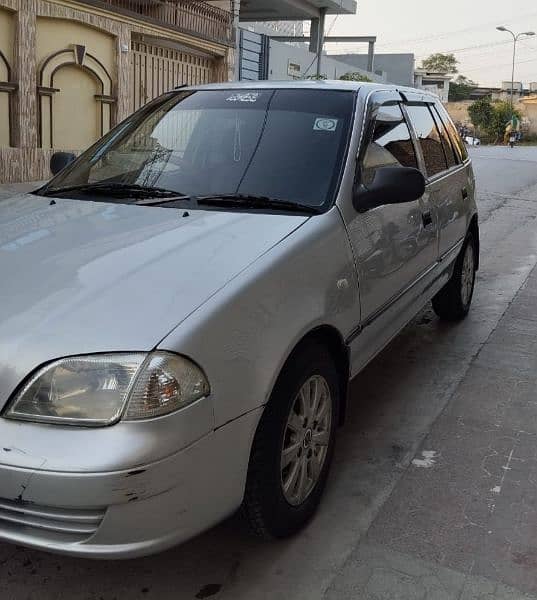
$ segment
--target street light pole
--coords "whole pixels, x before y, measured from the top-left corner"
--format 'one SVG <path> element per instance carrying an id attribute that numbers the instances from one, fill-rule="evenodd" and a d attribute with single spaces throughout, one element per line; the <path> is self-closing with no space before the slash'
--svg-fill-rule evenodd
<path id="1" fill-rule="evenodd" d="M 511 34 L 513 38 L 513 63 L 512 68 L 511 91 L 510 103 L 511 109 L 511 119 L 514 115 L 514 86 L 515 76 L 516 58 L 517 42 L 523 37 L 530 37 L 536 35 L 533 31 L 524 32 L 517 34 L 507 28 L 503 26 L 498 26 L 496 30 L 503 32 L 507 32 Z"/>

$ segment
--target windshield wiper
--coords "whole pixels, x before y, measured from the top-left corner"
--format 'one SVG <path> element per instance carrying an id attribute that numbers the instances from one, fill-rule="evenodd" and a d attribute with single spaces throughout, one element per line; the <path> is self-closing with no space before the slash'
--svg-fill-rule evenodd
<path id="1" fill-rule="evenodd" d="M 200 196 L 194 197 L 199 205 L 222 206 L 233 206 L 239 208 L 263 208 L 293 212 L 303 212 L 309 214 L 319 214 L 322 212 L 319 207 L 294 202 L 285 200 L 258 195 L 238 194 L 218 194 L 220 195 Z"/>
<path id="2" fill-rule="evenodd" d="M 176 191 L 163 188 L 142 186 L 137 184 L 132 184 L 108 182 L 109 183 L 92 183 L 75 185 L 56 188 L 49 188 L 40 193 L 40 195 L 49 196 L 53 196 L 70 192 L 77 192 L 109 195 L 118 198 L 141 198 L 150 199 L 163 198 L 175 201 L 189 198 L 189 196 Z M 145 204 L 145 202 L 139 202 L 138 204 Z M 146 203 L 151 205 L 151 202 Z"/>

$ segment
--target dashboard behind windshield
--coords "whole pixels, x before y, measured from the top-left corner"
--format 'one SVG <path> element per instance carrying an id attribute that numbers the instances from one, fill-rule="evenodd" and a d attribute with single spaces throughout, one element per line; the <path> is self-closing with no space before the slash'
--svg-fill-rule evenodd
<path id="1" fill-rule="evenodd" d="M 53 179 L 48 187 L 53 189 L 96 183 L 134 185 L 163 188 L 188 196 L 203 196 L 240 194 L 270 197 L 320 208 L 333 203 L 349 139 L 355 98 L 353 92 L 343 91 L 280 89 L 222 90 L 179 91 L 138 112 L 85 153 L 70 167 Z"/>

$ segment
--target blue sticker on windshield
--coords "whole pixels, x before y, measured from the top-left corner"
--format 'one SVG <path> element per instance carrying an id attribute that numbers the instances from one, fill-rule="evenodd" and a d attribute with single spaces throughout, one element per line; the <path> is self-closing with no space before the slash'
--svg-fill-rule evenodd
<path id="1" fill-rule="evenodd" d="M 337 128 L 338 123 L 338 119 L 328 118 L 316 118 L 314 125 L 314 131 L 335 132 Z"/>

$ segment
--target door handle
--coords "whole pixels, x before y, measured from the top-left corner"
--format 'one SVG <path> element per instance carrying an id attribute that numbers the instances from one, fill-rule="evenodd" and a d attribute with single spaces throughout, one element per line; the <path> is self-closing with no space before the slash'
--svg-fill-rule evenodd
<path id="1" fill-rule="evenodd" d="M 462 194 L 463 200 L 467 200 L 468 198 L 468 191 L 466 187 L 463 187 L 462 190 Z"/>
<path id="2" fill-rule="evenodd" d="M 424 228 L 425 228 L 433 224 L 432 216 L 430 210 L 426 212 L 422 213 L 422 219 Z"/>

